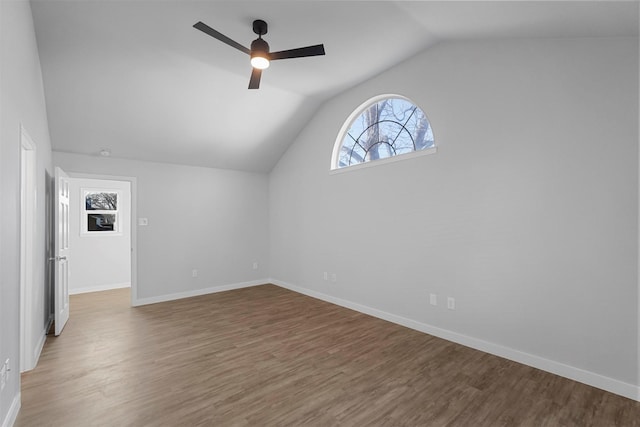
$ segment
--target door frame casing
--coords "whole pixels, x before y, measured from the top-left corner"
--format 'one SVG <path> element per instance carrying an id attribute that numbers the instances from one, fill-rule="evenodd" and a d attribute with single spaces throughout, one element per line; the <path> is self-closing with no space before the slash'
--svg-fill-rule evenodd
<path id="1" fill-rule="evenodd" d="M 21 158 L 20 169 L 20 372 L 27 371 L 35 367 L 37 355 L 32 354 L 33 334 L 33 301 L 35 261 L 35 236 L 37 228 L 36 214 L 37 204 L 37 146 L 21 124 L 20 151 Z"/>
<path id="2" fill-rule="evenodd" d="M 68 174 L 71 179 L 92 179 L 101 180 L 122 181 L 130 183 L 130 222 L 131 232 L 130 240 L 131 284 L 131 292 L 130 305 L 133 306 L 138 294 L 137 285 L 137 197 L 137 178 L 128 176 L 119 176 L 99 174 L 80 173 L 68 171 Z"/>

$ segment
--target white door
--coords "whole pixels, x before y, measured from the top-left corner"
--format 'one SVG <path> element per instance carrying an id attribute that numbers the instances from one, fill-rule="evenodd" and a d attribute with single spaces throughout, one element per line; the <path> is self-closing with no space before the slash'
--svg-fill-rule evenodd
<path id="1" fill-rule="evenodd" d="M 55 336 L 60 335 L 69 317 L 68 267 L 69 245 L 69 178 L 65 172 L 56 166 L 55 173 L 55 226 L 56 230 L 55 245 L 55 294 L 54 298 L 55 304 Z"/>

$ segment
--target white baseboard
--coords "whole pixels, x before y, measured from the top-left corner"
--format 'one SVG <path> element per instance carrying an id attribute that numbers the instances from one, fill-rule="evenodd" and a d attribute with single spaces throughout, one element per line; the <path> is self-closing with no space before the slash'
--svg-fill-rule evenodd
<path id="1" fill-rule="evenodd" d="M 85 293 L 96 292 L 115 289 L 119 289 L 124 288 L 131 287 L 131 283 L 121 283 L 119 284 L 111 284 L 86 287 L 77 288 L 73 289 L 69 289 L 69 295 L 72 295 Z"/>
<path id="2" fill-rule="evenodd" d="M 7 414 L 4 419 L 2 423 L 2 427 L 12 427 L 16 421 L 21 405 L 21 394 L 19 391 L 14 398 Z"/>
<path id="3" fill-rule="evenodd" d="M 41 333 L 41 335 L 36 346 L 34 350 L 33 359 L 33 367 L 34 369 L 37 365 L 38 361 L 46 341 L 47 333 L 51 324 L 49 321 L 45 328 Z"/>
<path id="4" fill-rule="evenodd" d="M 170 301 L 197 296 L 231 290 L 256 286 L 269 283 L 268 279 L 260 279 L 262 280 L 257 280 L 232 284 L 218 286 L 214 286 L 206 288 L 187 291 L 183 292 L 144 298 L 137 298 L 132 301 L 132 306 L 138 306 Z"/>
<path id="5" fill-rule="evenodd" d="M 53 317 L 50 316 L 45 327 L 41 332 L 35 347 L 34 346 L 32 357 L 31 359 L 26 361 L 29 366 L 22 366 L 20 372 L 26 372 L 32 370 L 36 367 L 43 348 L 45 344 L 48 331 L 53 321 Z"/>
<path id="6" fill-rule="evenodd" d="M 294 285 L 275 279 L 270 279 L 269 282 L 281 287 L 315 298 L 341 306 L 425 333 L 472 348 L 539 369 L 579 382 L 616 394 L 635 400 L 640 402 L 640 386 L 627 383 L 595 373 L 500 345 L 437 327 L 353 302 Z"/>

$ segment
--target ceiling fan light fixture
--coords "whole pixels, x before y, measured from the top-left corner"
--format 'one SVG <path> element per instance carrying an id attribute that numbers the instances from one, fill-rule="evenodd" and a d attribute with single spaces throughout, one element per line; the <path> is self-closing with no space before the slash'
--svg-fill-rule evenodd
<path id="1" fill-rule="evenodd" d="M 263 56 L 259 56 L 259 54 L 255 54 L 257 55 L 251 57 L 251 63 L 252 67 L 263 70 L 264 69 L 268 68 L 270 64 L 268 59 Z"/>
<path id="2" fill-rule="evenodd" d="M 263 70 L 269 67 L 269 46 L 267 42 L 260 37 L 251 43 L 251 51 L 250 55 L 251 59 L 251 65 L 255 68 Z"/>

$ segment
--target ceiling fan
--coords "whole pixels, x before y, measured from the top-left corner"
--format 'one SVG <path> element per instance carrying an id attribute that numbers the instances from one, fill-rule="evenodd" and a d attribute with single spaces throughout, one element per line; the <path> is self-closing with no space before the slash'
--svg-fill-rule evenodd
<path id="1" fill-rule="evenodd" d="M 210 27 L 202 22 L 197 22 L 193 27 L 217 39 L 222 42 L 243 52 L 250 56 L 253 69 L 251 74 L 248 89 L 258 89 L 260 82 L 262 71 L 268 67 L 270 61 L 274 60 L 295 58 L 325 55 L 324 45 L 322 44 L 275 52 L 269 52 L 269 44 L 261 37 L 268 32 L 267 22 L 261 20 L 255 20 L 253 23 L 253 31 L 259 36 L 251 44 L 251 50 Z"/>

